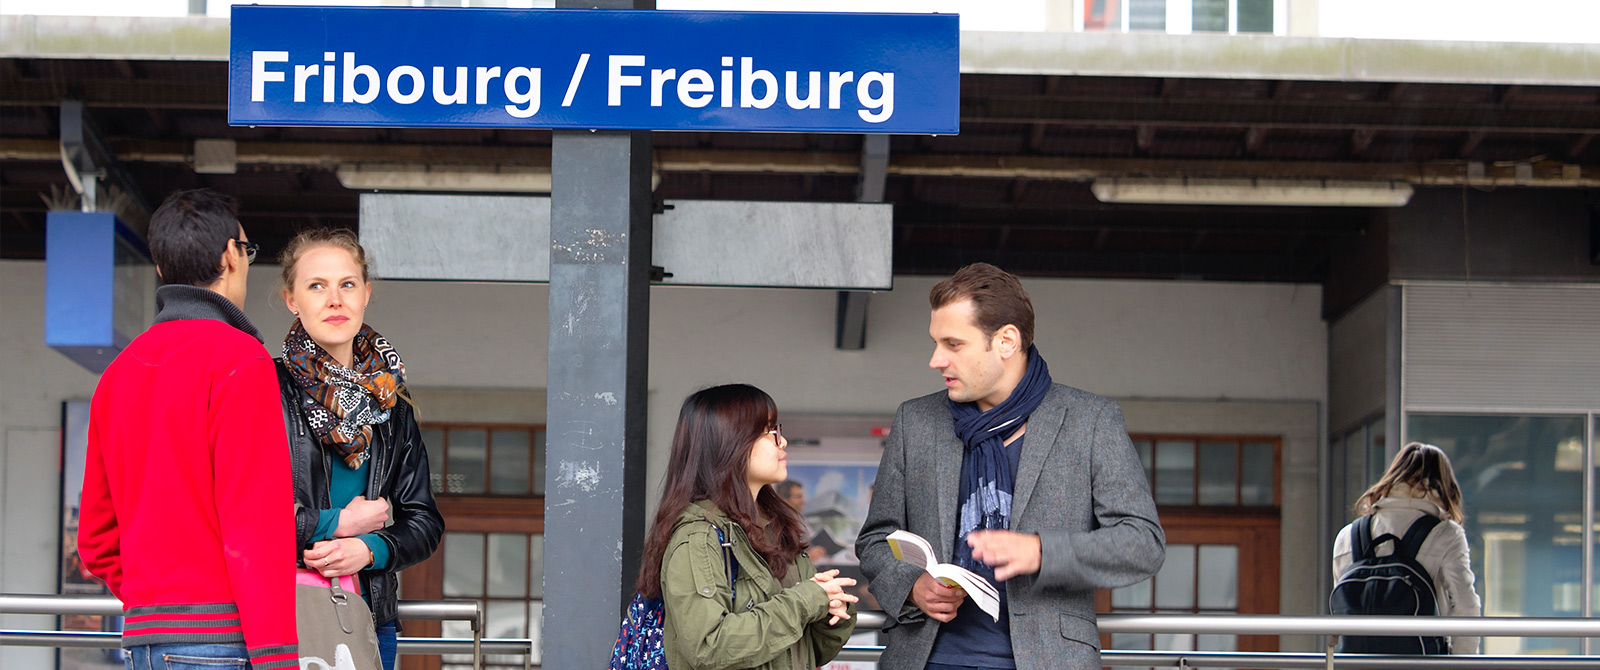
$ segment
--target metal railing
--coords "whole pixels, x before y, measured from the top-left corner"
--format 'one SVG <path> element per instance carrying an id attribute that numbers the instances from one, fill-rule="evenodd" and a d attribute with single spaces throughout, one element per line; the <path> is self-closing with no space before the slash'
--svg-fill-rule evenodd
<path id="1" fill-rule="evenodd" d="M 484 612 L 477 601 L 415 601 L 403 600 L 398 603 L 399 618 L 412 621 L 468 621 L 474 634 L 471 638 L 400 637 L 397 646 L 398 652 L 404 654 L 428 654 L 471 653 L 475 670 L 481 668 L 484 653 L 523 655 L 525 667 L 530 667 L 533 654 L 532 641 L 528 639 L 484 639 Z M 121 616 L 124 607 L 117 598 L 105 596 L 92 597 L 61 595 L 19 594 L 0 594 L 0 614 Z M 0 645 L 33 646 L 68 648 L 114 648 L 120 646 L 121 634 L 116 632 L 9 630 L 0 630 Z"/>
<path id="2" fill-rule="evenodd" d="M 1100 655 L 1104 666 L 1259 668 L 1441 669 L 1513 668 L 1530 670 L 1550 668 L 1600 670 L 1600 656 L 1519 655 L 1515 656 L 1476 655 L 1427 657 L 1333 653 L 1339 635 L 1529 637 L 1600 637 L 1600 620 L 1579 618 L 1321 616 L 1251 615 L 1102 614 L 1097 617 L 1100 634 L 1132 633 L 1145 634 L 1315 635 L 1326 636 L 1325 652 L 1210 652 L 1107 650 Z M 838 659 L 850 661 L 876 661 L 882 653 L 882 646 L 847 646 Z M 858 628 L 867 622 L 864 614 Z"/>
<path id="3" fill-rule="evenodd" d="M 1314 616 L 1253 615 L 1104 614 L 1099 616 L 1099 633 L 1267 635 L 1315 635 L 1327 637 L 1325 652 L 1216 652 L 1106 650 L 1101 654 L 1103 666 L 1157 666 L 1187 668 L 1259 668 L 1440 669 L 1600 669 L 1600 656 L 1494 655 L 1442 657 L 1334 654 L 1337 635 L 1364 635 L 1600 638 L 1600 619 L 1570 618 Z M 400 601 L 399 610 L 402 620 L 470 620 L 474 638 L 400 638 L 399 651 L 408 654 L 472 653 L 474 668 L 480 668 L 484 654 L 520 655 L 531 669 L 534 652 L 531 639 L 483 639 L 484 614 L 476 601 Z M 50 615 L 121 615 L 123 606 L 113 597 L 0 594 L 0 613 Z M 120 645 L 120 633 L 102 632 L 0 630 L 0 645 L 112 648 Z M 847 661 L 878 661 L 883 646 L 847 646 L 837 659 Z M 857 630 L 879 629 L 887 620 L 882 612 L 869 611 L 858 614 Z"/>

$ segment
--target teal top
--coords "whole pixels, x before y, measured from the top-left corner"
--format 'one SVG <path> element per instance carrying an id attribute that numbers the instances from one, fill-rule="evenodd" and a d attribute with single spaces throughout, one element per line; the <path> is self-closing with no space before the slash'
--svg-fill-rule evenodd
<path id="1" fill-rule="evenodd" d="M 331 463 L 330 503 L 331 509 L 321 510 L 312 538 L 314 542 L 332 538 L 337 527 L 343 506 L 355 498 L 364 495 L 371 467 L 370 459 L 363 462 L 359 468 L 351 470 L 338 458 Z M 385 541 L 372 533 L 357 536 L 370 548 L 375 561 L 370 569 L 385 569 L 390 559 L 389 549 Z"/>

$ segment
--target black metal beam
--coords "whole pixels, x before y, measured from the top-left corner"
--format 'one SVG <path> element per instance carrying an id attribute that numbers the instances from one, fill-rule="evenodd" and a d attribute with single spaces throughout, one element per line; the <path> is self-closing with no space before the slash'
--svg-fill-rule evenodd
<path id="1" fill-rule="evenodd" d="M 984 96 L 963 98 L 961 106 L 961 123 L 1048 124 L 1087 127 L 1118 125 L 1170 127 L 1245 128 L 1255 126 L 1274 129 L 1333 130 L 1365 129 L 1374 131 L 1455 132 L 1583 133 L 1600 131 L 1600 106 L 1462 103 L 1447 101 L 1425 102 L 1381 102 L 1330 100 L 1228 100 L 1224 103 L 1208 98 L 1046 98 L 1034 96 Z"/>

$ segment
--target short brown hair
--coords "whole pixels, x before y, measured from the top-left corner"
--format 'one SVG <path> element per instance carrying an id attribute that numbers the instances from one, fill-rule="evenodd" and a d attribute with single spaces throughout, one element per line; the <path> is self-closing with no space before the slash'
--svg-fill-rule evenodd
<path id="1" fill-rule="evenodd" d="M 990 340 L 996 332 L 1006 325 L 1014 325 L 1020 333 L 1022 350 L 1026 351 L 1033 344 L 1035 317 L 1030 298 L 1017 277 L 991 264 L 976 263 L 964 267 L 932 288 L 929 297 L 932 309 L 937 310 L 960 301 L 969 300 L 973 303 L 975 323 Z"/>

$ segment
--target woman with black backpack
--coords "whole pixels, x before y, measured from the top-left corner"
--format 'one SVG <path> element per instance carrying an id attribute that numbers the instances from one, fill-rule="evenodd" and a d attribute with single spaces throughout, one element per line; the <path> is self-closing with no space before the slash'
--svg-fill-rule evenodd
<path id="1" fill-rule="evenodd" d="M 1480 615 L 1480 600 L 1476 592 L 1467 537 L 1463 525 L 1461 493 L 1447 455 L 1437 446 L 1413 442 L 1402 448 L 1381 479 L 1358 499 L 1355 511 L 1363 516 L 1339 531 L 1332 554 L 1335 589 L 1330 603 L 1335 613 L 1364 614 L 1399 614 L 1413 611 L 1362 611 L 1384 602 L 1423 614 L 1464 617 Z M 1346 636 L 1340 645 L 1343 651 L 1381 653 L 1434 653 L 1477 654 L 1479 637 L 1455 637 L 1442 650 L 1443 639 Z M 1418 568 L 1427 579 L 1410 579 Z M 1430 594 L 1434 602 L 1406 602 L 1417 597 L 1425 601 Z"/>

